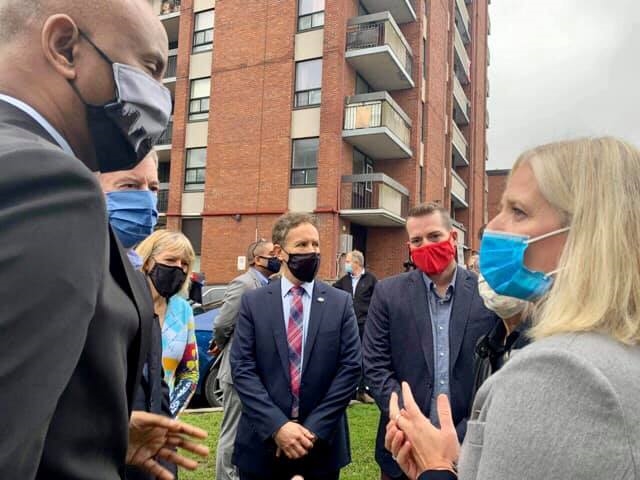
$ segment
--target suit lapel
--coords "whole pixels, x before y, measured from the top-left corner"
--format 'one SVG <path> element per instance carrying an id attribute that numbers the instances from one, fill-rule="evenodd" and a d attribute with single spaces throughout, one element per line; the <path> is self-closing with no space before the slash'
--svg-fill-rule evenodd
<path id="1" fill-rule="evenodd" d="M 474 277 L 468 273 L 464 268 L 457 267 L 457 273 L 453 303 L 450 318 L 450 329 L 449 333 L 450 339 L 450 367 L 452 370 L 460 351 L 469 317 L 472 300 L 474 294 L 475 286 Z"/>
<path id="2" fill-rule="evenodd" d="M 310 304 L 310 315 L 306 342 L 304 349 L 303 369 L 302 376 L 310 363 L 309 360 L 311 356 L 326 307 L 324 301 L 318 301 L 318 299 L 323 297 L 326 293 L 326 284 L 325 284 L 317 280 L 314 284 L 313 293 Z"/>
<path id="3" fill-rule="evenodd" d="M 138 314 L 139 328 L 134 343 L 138 348 L 138 357 L 135 365 L 129 363 L 128 368 L 127 384 L 128 398 L 132 401 L 136 386 L 139 382 L 144 363 L 147 359 L 147 354 L 152 333 L 153 312 L 150 302 L 150 294 L 141 280 L 135 276 L 140 274 L 134 270 L 110 226 L 109 233 L 111 246 L 110 251 L 110 269 L 116 281 L 127 295 L 132 299 Z"/>
<path id="4" fill-rule="evenodd" d="M 273 314 L 268 316 L 273 325 L 271 325 L 276 346 L 287 381 L 290 383 L 289 362 L 289 357 L 288 343 L 285 328 L 284 318 L 281 293 L 281 280 L 270 283 L 266 288 L 268 293 L 268 304 L 265 309 Z"/>
<path id="5" fill-rule="evenodd" d="M 252 279 L 255 288 L 259 288 L 263 286 L 261 281 L 255 271 L 251 268 L 252 269 L 249 269 L 247 273 L 249 274 Z"/>
<path id="6" fill-rule="evenodd" d="M 409 277 L 411 297 L 411 302 L 414 315 L 414 320 L 423 351 L 424 358 L 428 368 L 429 372 L 434 373 L 433 362 L 433 338 L 431 320 L 428 305 L 428 300 L 426 287 L 420 271 L 416 269 Z"/>

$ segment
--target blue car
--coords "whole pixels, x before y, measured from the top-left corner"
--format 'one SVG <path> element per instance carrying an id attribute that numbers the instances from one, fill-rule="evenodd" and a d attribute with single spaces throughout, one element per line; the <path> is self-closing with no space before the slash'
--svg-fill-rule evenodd
<path id="1" fill-rule="evenodd" d="M 221 356 L 212 356 L 208 354 L 208 349 L 212 336 L 212 329 L 220 309 L 219 307 L 205 311 L 199 306 L 194 308 L 195 331 L 199 360 L 199 380 L 196 392 L 196 396 L 204 400 L 210 407 L 218 407 L 222 406 L 222 393 L 220 389 L 216 378 L 218 372 Z"/>

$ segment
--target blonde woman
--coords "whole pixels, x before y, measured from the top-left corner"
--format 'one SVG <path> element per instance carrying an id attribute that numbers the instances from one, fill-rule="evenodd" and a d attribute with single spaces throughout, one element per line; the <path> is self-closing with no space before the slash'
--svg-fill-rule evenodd
<path id="1" fill-rule="evenodd" d="M 190 242 L 182 233 L 163 230 L 158 230 L 141 242 L 136 250 L 142 261 L 142 271 L 146 274 L 153 298 L 155 312 L 158 316 L 162 331 L 162 361 L 165 378 L 170 390 L 170 409 L 174 417 L 186 407 L 197 386 L 199 374 L 198 367 L 198 356 L 193 316 L 191 308 L 183 296 L 188 291 L 188 280 L 192 271 L 195 254 Z"/>
<path id="2" fill-rule="evenodd" d="M 533 331 L 535 342 L 516 355 L 482 386 L 476 397 L 458 464 L 460 479 L 535 479 L 628 480 L 640 478 L 640 363 L 640 152 L 629 144 L 610 138 L 596 138 L 548 144 L 524 153 L 515 163 L 503 197 L 501 213 L 487 225 L 480 253 L 480 271 L 496 293 L 538 302 Z M 399 410 L 396 395 L 391 402 L 392 419 L 387 428 L 386 444 L 411 479 L 454 479 L 459 447 L 451 421 L 447 397 L 438 398 L 441 429 L 436 429 L 419 413 L 407 385 L 403 386 L 404 408 Z"/>

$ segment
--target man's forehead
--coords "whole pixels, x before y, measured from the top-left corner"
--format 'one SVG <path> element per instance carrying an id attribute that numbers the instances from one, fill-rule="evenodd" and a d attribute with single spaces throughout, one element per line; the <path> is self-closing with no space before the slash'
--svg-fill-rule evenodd
<path id="1" fill-rule="evenodd" d="M 435 212 L 431 214 L 418 217 L 410 217 L 407 221 L 407 230 L 410 236 L 419 235 L 427 235 L 431 233 L 447 231 L 443 223 L 442 215 L 438 212 Z"/>

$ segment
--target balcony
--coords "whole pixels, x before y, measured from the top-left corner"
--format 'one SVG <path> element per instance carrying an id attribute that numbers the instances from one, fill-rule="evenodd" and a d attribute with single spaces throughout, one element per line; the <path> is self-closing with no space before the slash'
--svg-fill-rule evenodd
<path id="1" fill-rule="evenodd" d="M 454 73 L 453 78 L 454 111 L 454 120 L 459 125 L 466 125 L 469 123 L 470 103 L 462 86 L 456 75 Z"/>
<path id="2" fill-rule="evenodd" d="M 455 18 L 455 22 L 456 26 L 460 32 L 463 40 L 464 44 L 468 44 L 471 40 L 470 27 L 471 26 L 469 12 L 464 0 L 456 0 Z"/>
<path id="3" fill-rule="evenodd" d="M 454 28 L 454 35 L 455 67 L 456 74 L 461 75 L 460 82 L 466 85 L 470 80 L 470 60 L 461 37 L 460 33 L 457 28 Z"/>
<path id="4" fill-rule="evenodd" d="M 387 175 L 380 173 L 371 173 L 355 175 L 342 176 L 340 216 L 360 225 L 372 227 L 402 227 L 405 223 L 408 210 L 409 190 Z"/>
<path id="5" fill-rule="evenodd" d="M 453 220 L 452 219 L 452 224 L 453 230 L 457 232 L 457 243 L 465 248 L 467 248 L 466 239 L 466 231 L 464 225 L 460 222 Z"/>
<path id="6" fill-rule="evenodd" d="M 451 198 L 454 209 L 468 208 L 467 186 L 457 173 L 453 170 L 451 170 L 452 179 L 451 186 Z"/>
<path id="7" fill-rule="evenodd" d="M 180 7 L 180 0 L 162 0 L 160 12 L 159 11 L 160 18 L 167 32 L 169 43 L 177 42 L 179 29 Z"/>
<path id="8" fill-rule="evenodd" d="M 457 125 L 456 125 L 454 121 L 452 128 L 452 138 L 453 150 L 452 154 L 454 167 L 464 167 L 469 165 L 468 156 L 468 145 L 467 141 Z"/>
<path id="9" fill-rule="evenodd" d="M 412 88 L 415 86 L 412 77 L 413 54 L 410 47 L 393 18 L 388 12 L 374 14 L 351 18 L 348 23 L 347 34 L 346 58 L 350 65 L 376 90 L 395 90 Z"/>
<path id="10" fill-rule="evenodd" d="M 394 18 L 397 23 L 400 24 L 416 21 L 416 9 L 415 0 L 360 0 L 360 2 L 368 12 L 373 13 L 388 11 Z"/>
<path id="11" fill-rule="evenodd" d="M 372 93 L 352 96 L 347 98 L 346 102 L 344 127 L 342 136 L 345 141 L 356 147 L 372 159 L 393 159 L 410 158 L 413 154 L 409 146 L 411 134 L 411 120 L 387 92 L 376 92 Z"/>
<path id="12" fill-rule="evenodd" d="M 168 124 L 167 128 L 166 129 L 161 136 L 156 144 L 156 148 L 159 148 L 164 146 L 168 146 L 170 147 L 172 143 L 172 138 L 173 120 L 171 119 Z"/>

